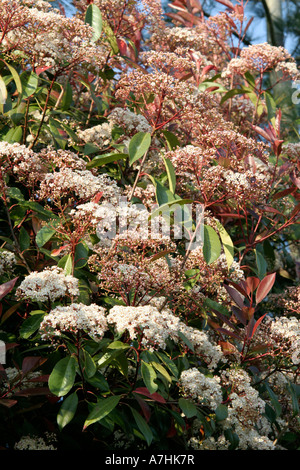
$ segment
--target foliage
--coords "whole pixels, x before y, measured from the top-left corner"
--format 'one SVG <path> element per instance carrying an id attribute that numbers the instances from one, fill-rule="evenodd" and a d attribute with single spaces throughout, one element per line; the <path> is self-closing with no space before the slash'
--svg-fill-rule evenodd
<path id="1" fill-rule="evenodd" d="M 0 152 L 1 164 L 0 339 L 6 347 L 6 362 L 0 366 L 0 444 L 3 449 L 140 449 L 165 450 L 206 449 L 299 450 L 300 342 L 299 303 L 299 122 L 281 127 L 284 110 L 273 83 L 284 84 L 300 78 L 295 61 L 284 49 L 266 44 L 242 47 L 242 40 L 250 23 L 245 20 L 243 3 L 220 2 L 227 10 L 205 19 L 199 0 L 173 2 L 173 12 L 164 17 L 159 1 L 76 0 L 77 14 L 70 19 L 45 1 L 3 0 L 0 6 Z"/>

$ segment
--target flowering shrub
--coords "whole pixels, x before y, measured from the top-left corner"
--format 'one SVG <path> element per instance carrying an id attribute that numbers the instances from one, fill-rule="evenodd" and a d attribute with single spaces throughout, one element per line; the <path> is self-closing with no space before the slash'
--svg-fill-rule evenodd
<path id="1" fill-rule="evenodd" d="M 78 12 L 70 19 L 43 0 L 3 0 L 0 5 L 0 152 L 1 164 L 0 339 L 6 346 L 5 363 L 0 365 L 0 446 L 4 449 L 33 449 L 272 450 L 299 449 L 300 346 L 299 271 L 299 120 L 291 126 L 287 111 L 273 95 L 274 86 L 300 79 L 296 62 L 284 48 L 263 44 L 242 47 L 247 24 L 242 2 L 219 1 L 228 9 L 206 19 L 198 1 L 176 0 L 172 14 L 164 15 L 159 0 L 73 0 Z"/>

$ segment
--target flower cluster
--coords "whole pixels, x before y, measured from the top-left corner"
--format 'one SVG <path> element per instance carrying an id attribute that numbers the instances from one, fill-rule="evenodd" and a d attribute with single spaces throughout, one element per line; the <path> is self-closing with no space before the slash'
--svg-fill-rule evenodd
<path id="1" fill-rule="evenodd" d="M 54 265 L 53 267 L 47 268 L 40 272 L 32 272 L 22 281 L 17 290 L 17 296 L 21 299 L 30 299 L 31 301 L 48 302 L 52 302 L 58 299 L 66 296 L 75 297 L 79 295 L 78 283 L 78 279 L 70 275 L 65 275 L 62 269 Z"/>
<path id="2" fill-rule="evenodd" d="M 186 397 L 190 397 L 207 407 L 214 410 L 221 404 L 223 400 L 222 389 L 220 383 L 220 377 L 217 376 L 211 377 L 206 376 L 200 372 L 197 368 L 193 368 L 185 370 L 181 373 L 180 380 L 180 384 Z"/>
<path id="3" fill-rule="evenodd" d="M 40 327 L 40 331 L 42 335 L 42 339 L 46 340 L 61 336 L 64 333 L 71 333 L 75 334 L 80 333 L 86 333 L 97 342 L 101 340 L 107 328 L 107 324 L 105 314 L 105 310 L 101 307 L 95 304 L 88 305 L 74 303 L 65 307 L 57 306 L 44 317 Z"/>

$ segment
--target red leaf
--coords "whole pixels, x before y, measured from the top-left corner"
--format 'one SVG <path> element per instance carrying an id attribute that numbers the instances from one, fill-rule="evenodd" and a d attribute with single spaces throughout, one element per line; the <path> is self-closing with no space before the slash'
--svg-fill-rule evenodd
<path id="1" fill-rule="evenodd" d="M 64 245 L 60 247 L 51 251 L 51 256 L 58 256 L 63 249 L 68 248 L 68 245 Z"/>
<path id="2" fill-rule="evenodd" d="M 135 388 L 134 393 L 136 393 L 141 394 L 147 396 L 147 397 L 152 399 L 155 401 L 162 403 L 166 403 L 166 401 L 159 393 L 155 392 L 152 394 L 150 393 L 146 387 L 140 387 L 136 389 Z"/>
<path id="3" fill-rule="evenodd" d="M 249 290 L 249 294 L 254 292 L 255 290 L 258 286 L 260 282 L 259 278 L 252 276 L 246 279 L 247 286 Z"/>
<path id="4" fill-rule="evenodd" d="M 51 66 L 46 66 L 42 67 L 37 67 L 35 71 L 36 74 L 38 75 L 47 70 L 51 68 Z"/>
<path id="5" fill-rule="evenodd" d="M 274 284 L 276 276 L 276 272 L 268 275 L 259 283 L 256 294 L 256 302 L 257 304 L 263 300 L 267 295 L 272 288 Z"/>
<path id="6" fill-rule="evenodd" d="M 22 372 L 25 374 L 37 367 L 47 360 L 40 357 L 30 356 L 23 358 L 22 367 Z"/>
<path id="7" fill-rule="evenodd" d="M 241 340 L 240 336 L 232 331 L 228 330 L 224 328 L 217 328 L 217 331 L 226 335 L 234 338 L 238 340 Z"/>
<path id="8" fill-rule="evenodd" d="M 177 431 L 174 424 L 174 420 L 173 419 L 170 427 L 166 435 L 166 437 L 171 438 L 177 435 Z"/>
<path id="9" fill-rule="evenodd" d="M 256 330 L 264 318 L 267 314 L 266 312 L 264 315 L 262 315 L 255 323 L 254 317 L 252 317 L 252 318 L 248 325 L 247 332 L 247 338 L 250 339 L 252 338 Z"/>
<path id="10" fill-rule="evenodd" d="M 293 193 L 295 190 L 295 188 L 293 187 L 289 187 L 291 188 L 288 188 L 275 194 L 272 199 L 273 199 L 273 201 L 284 197 L 289 194 Z"/>
<path id="11" fill-rule="evenodd" d="M 24 396 L 29 397 L 27 396 L 32 396 L 49 395 L 49 391 L 48 387 L 31 387 L 33 388 L 29 388 L 17 391 L 13 394 L 16 396 Z"/>
<path id="12" fill-rule="evenodd" d="M 94 203 L 98 203 L 100 200 L 103 194 L 103 192 L 99 192 L 93 197 L 92 202 Z"/>
<path id="13" fill-rule="evenodd" d="M 151 410 L 149 406 L 146 401 L 141 398 L 142 397 L 137 396 L 136 398 L 140 406 L 143 413 L 144 417 L 147 423 L 148 422 L 149 422 L 151 415 Z"/>
<path id="14" fill-rule="evenodd" d="M 242 296 L 245 297 L 247 296 L 247 286 L 245 282 L 244 281 L 240 281 L 240 283 L 236 283 L 236 282 L 229 280 L 231 279 L 227 279 L 225 280 L 238 291 L 239 291 Z"/>
<path id="15" fill-rule="evenodd" d="M 244 305 L 244 299 L 240 293 L 235 289 L 228 285 L 224 284 L 224 286 L 228 293 L 237 305 L 242 309 L 243 309 Z"/>
<path id="16" fill-rule="evenodd" d="M 247 317 L 243 311 L 235 306 L 232 306 L 232 311 L 234 314 L 237 320 L 240 322 L 245 326 L 246 326 L 247 322 Z"/>
<path id="17" fill-rule="evenodd" d="M 9 408 L 13 406 L 18 403 L 17 400 L 9 399 L 0 399 L 0 405 L 1 405 L 5 406 Z"/>
<path id="18" fill-rule="evenodd" d="M 1 285 L 0 286 L 0 299 L 1 299 L 6 295 L 13 289 L 15 284 L 18 279 L 18 277 L 15 278 Z"/>
<path id="19" fill-rule="evenodd" d="M 217 0 L 218 3 L 222 4 L 227 7 L 231 9 L 232 10 L 234 10 L 234 6 L 231 1 L 227 0 Z"/>

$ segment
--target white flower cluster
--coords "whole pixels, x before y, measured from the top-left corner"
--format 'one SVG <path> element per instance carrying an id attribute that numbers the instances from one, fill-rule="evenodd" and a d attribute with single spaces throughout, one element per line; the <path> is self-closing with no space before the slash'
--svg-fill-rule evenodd
<path id="1" fill-rule="evenodd" d="M 91 143 L 100 147 L 104 146 L 109 144 L 112 138 L 112 132 L 114 125 L 113 121 L 109 122 L 106 122 L 77 132 L 78 137 L 86 143 Z"/>
<path id="2" fill-rule="evenodd" d="M 51 433 L 45 433 L 45 437 L 35 436 L 23 436 L 14 446 L 14 450 L 57 450 L 55 446 L 56 438 L 55 434 Z"/>
<path id="3" fill-rule="evenodd" d="M 42 382 L 38 382 L 36 379 L 41 376 L 41 371 L 32 371 L 25 374 L 20 370 L 15 367 L 6 367 L 5 370 L 5 374 L 6 376 L 3 381 L 4 382 L 0 385 L 7 389 L 13 388 L 14 392 L 25 389 L 42 385 Z M 9 391 L 6 396 L 8 397 L 12 395 Z"/>
<path id="4" fill-rule="evenodd" d="M 12 272 L 16 263 L 16 259 L 15 254 L 7 250 L 0 250 L 0 276 L 8 272 Z"/>
<path id="5" fill-rule="evenodd" d="M 220 383 L 220 377 L 216 376 L 212 377 L 209 377 L 201 373 L 197 368 L 193 367 L 193 368 L 186 370 L 181 373 L 180 380 L 180 384 L 183 389 L 184 396 L 190 397 L 196 400 L 203 405 L 208 407 L 214 411 L 222 402 L 223 398 L 222 393 L 222 389 Z"/>
<path id="6" fill-rule="evenodd" d="M 229 396 L 230 400 L 228 407 L 228 416 L 224 424 L 224 429 L 233 428 L 239 437 L 239 449 L 274 450 L 275 447 L 273 443 L 267 436 L 271 431 L 271 427 L 266 417 L 264 416 L 266 403 L 259 396 L 259 392 L 251 386 L 251 379 L 247 372 L 242 369 L 231 369 L 223 372 L 221 377 L 222 381 L 222 385 L 227 385 L 232 390 Z"/>
<path id="7" fill-rule="evenodd" d="M 110 114 L 108 118 L 110 122 L 116 125 L 124 127 L 127 133 L 129 134 L 133 132 L 135 133 L 140 132 L 147 132 L 152 133 L 152 128 L 145 117 L 140 114 L 136 114 L 127 108 L 116 107 Z"/>
<path id="8" fill-rule="evenodd" d="M 151 348 L 158 347 L 162 349 L 166 349 L 166 341 L 169 337 L 173 337 L 174 333 L 178 331 L 179 318 L 166 311 L 159 312 L 158 309 L 149 305 L 148 306 L 132 307 L 116 306 L 111 309 L 107 317 L 107 322 L 113 324 L 118 333 L 128 332 L 132 340 L 141 336 L 143 345 Z"/>
<path id="9" fill-rule="evenodd" d="M 41 183 L 40 187 L 39 196 L 42 198 L 53 197 L 51 198 L 59 199 L 64 196 L 70 195 L 72 192 L 80 198 L 88 198 L 92 197 L 99 192 L 103 192 L 103 198 L 114 200 L 120 191 L 116 182 L 104 174 L 96 176 L 89 170 L 74 170 L 67 168 L 62 168 L 60 171 L 52 173 L 47 173 Z"/>
<path id="10" fill-rule="evenodd" d="M 281 343 L 287 345 L 289 349 L 289 354 L 291 358 L 292 363 L 296 365 L 300 364 L 300 320 L 294 316 L 290 317 L 283 317 L 277 318 L 269 323 L 270 327 L 270 335 L 273 339 L 277 345 Z"/>
<path id="11" fill-rule="evenodd" d="M 13 170 L 17 175 L 20 179 L 25 175 L 29 178 L 29 182 L 33 180 L 44 172 L 43 163 L 37 154 L 29 149 L 24 145 L 17 143 L 9 143 L 5 141 L 0 141 L 0 157 L 6 157 L 11 163 Z"/>
<path id="12" fill-rule="evenodd" d="M 160 312 L 155 306 L 149 305 L 136 307 L 130 306 L 116 306 L 111 309 L 107 317 L 107 322 L 114 324 L 115 328 L 118 333 L 128 332 L 131 339 L 136 339 L 140 336 L 143 345 L 152 348 L 158 347 L 162 349 L 166 349 L 166 341 L 168 338 L 177 343 L 185 345 L 182 335 L 192 344 L 195 354 L 201 356 L 207 364 L 210 369 L 215 368 L 220 361 L 225 361 L 221 348 L 211 343 L 206 333 L 195 328 L 190 327 L 184 324 L 178 317 L 174 315 L 168 310 L 163 310 Z"/>
<path id="13" fill-rule="evenodd" d="M 201 331 L 196 328 L 190 327 L 181 322 L 180 326 L 180 330 L 188 340 L 193 346 L 195 354 L 203 358 L 207 365 L 208 369 L 215 369 L 220 362 L 227 362 L 223 354 L 221 347 L 218 345 L 213 344 L 205 331 Z"/>
<path id="14" fill-rule="evenodd" d="M 228 450 L 229 446 L 231 445 L 229 441 L 227 441 L 224 435 L 222 435 L 217 438 L 213 436 L 208 437 L 203 440 L 199 441 L 199 437 L 194 436 L 189 439 L 188 443 L 189 447 L 190 447 L 195 450 Z"/>
<path id="15" fill-rule="evenodd" d="M 34 301 L 46 302 L 47 301 L 55 301 L 55 300 L 68 295 L 72 297 L 79 295 L 78 283 L 78 279 L 70 275 L 65 275 L 62 268 L 54 266 L 53 267 L 47 268 L 40 272 L 35 271 L 26 276 L 17 289 L 16 296 L 21 299 L 24 298 Z"/>
<path id="16" fill-rule="evenodd" d="M 69 332 L 75 334 L 81 332 L 85 332 L 97 342 L 101 340 L 108 327 L 105 315 L 105 309 L 95 304 L 87 305 L 80 303 L 72 303 L 71 305 L 63 307 L 64 306 L 59 306 L 50 311 L 43 319 L 40 326 L 40 331 L 44 340 L 50 339 L 55 336 L 61 336 L 62 332 Z"/>

